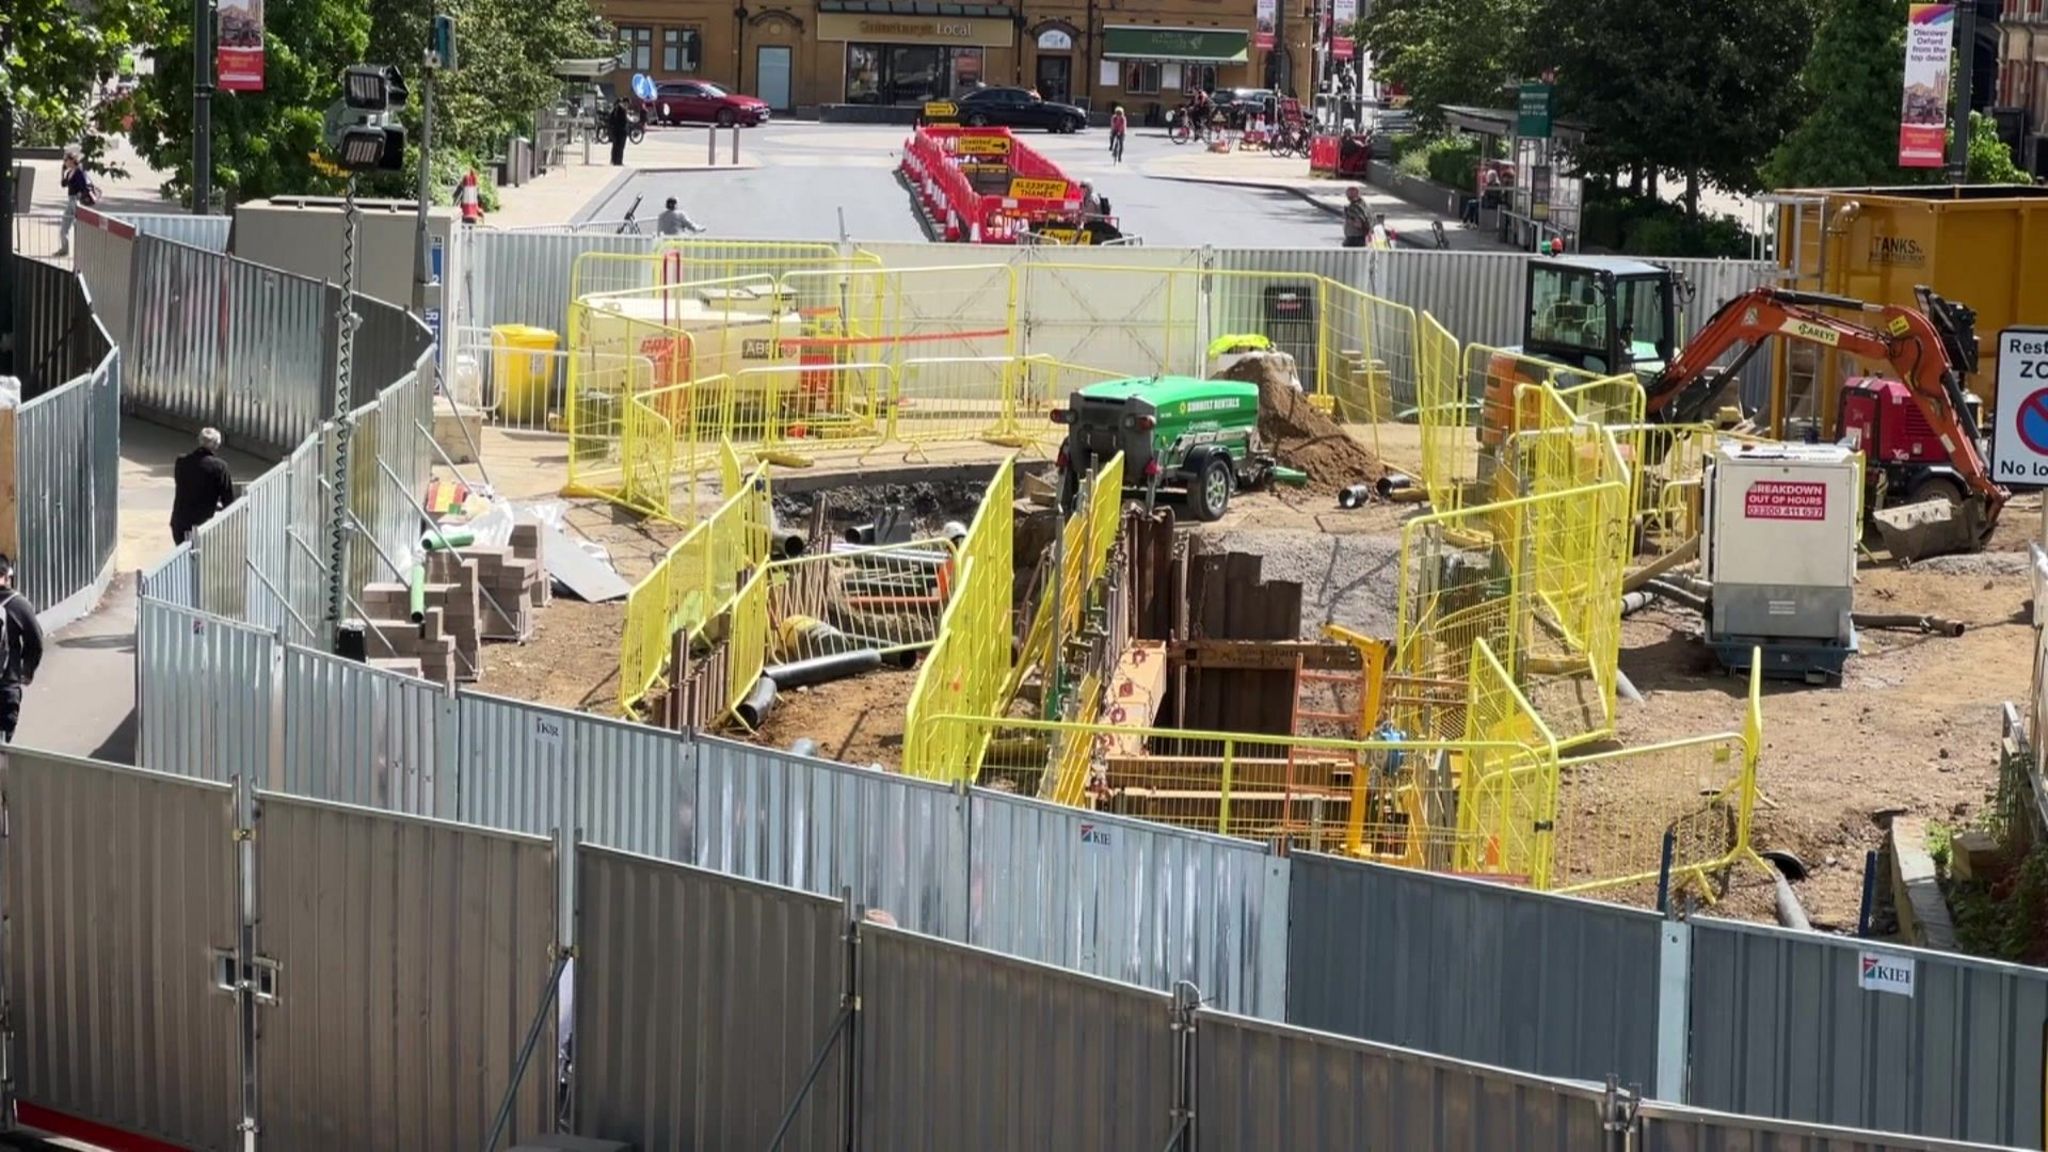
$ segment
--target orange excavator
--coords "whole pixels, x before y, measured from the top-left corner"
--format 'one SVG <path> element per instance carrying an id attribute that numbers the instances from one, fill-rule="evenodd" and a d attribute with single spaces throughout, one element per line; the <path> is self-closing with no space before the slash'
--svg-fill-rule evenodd
<path id="1" fill-rule="evenodd" d="M 1726 302 L 1682 351 L 1673 351 L 1678 285 L 1669 269 L 1627 258 L 1571 257 L 1531 261 L 1523 345 L 1515 353 L 1604 375 L 1634 372 L 1643 384 L 1649 420 L 1692 423 L 1711 411 L 1723 389 L 1773 336 L 1821 346 L 1888 367 L 1896 379 L 1858 378 L 1846 383 L 1838 416 L 1839 437 L 1865 455 L 1870 480 L 1888 505 L 1940 498 L 1976 507 L 1969 517 L 1987 534 L 2010 494 L 1992 478 L 1963 378 L 1978 369 L 1975 311 L 1917 287 L 1918 309 L 1872 304 L 1841 296 L 1765 287 L 1751 290 Z M 1530 374 L 1529 360 L 1503 355 L 1490 368 L 1480 434 L 1483 445 L 1500 444 L 1517 417 L 1510 390 Z M 1859 319 L 1844 319 L 1833 312 L 1857 312 Z"/>

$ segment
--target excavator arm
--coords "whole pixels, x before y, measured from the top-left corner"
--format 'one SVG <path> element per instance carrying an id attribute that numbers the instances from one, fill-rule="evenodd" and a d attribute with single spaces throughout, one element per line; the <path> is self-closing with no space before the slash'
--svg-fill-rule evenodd
<path id="1" fill-rule="evenodd" d="M 1979 445 L 1978 431 L 1963 396 L 1962 374 L 1975 368 L 1974 315 L 1922 288 L 1916 289 L 1921 309 L 1872 304 L 1836 295 L 1758 288 L 1728 301 L 1660 374 L 1646 385 L 1646 409 L 1652 420 L 1696 420 L 1718 392 L 1772 336 L 1833 348 L 1865 361 L 1885 363 L 1909 389 L 1973 496 L 1982 501 L 1986 527 L 1993 523 L 2010 494 L 1994 480 Z M 1840 318 L 1823 309 L 1854 311 L 1870 319 L 1867 323 Z M 1740 353 L 1728 366 L 1716 365 L 1732 349 Z"/>

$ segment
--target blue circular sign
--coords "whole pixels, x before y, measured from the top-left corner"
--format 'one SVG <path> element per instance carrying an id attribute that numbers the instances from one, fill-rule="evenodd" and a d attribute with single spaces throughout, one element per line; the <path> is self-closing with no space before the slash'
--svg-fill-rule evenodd
<path id="1" fill-rule="evenodd" d="M 2048 388 L 2034 393 L 2022 401 L 2016 421 L 2016 431 L 2023 444 L 2034 453 L 2048 456 Z"/>
<path id="2" fill-rule="evenodd" d="M 652 101 L 656 95 L 656 85 L 646 74 L 636 73 L 631 77 L 631 89 L 634 95 L 643 101 Z"/>

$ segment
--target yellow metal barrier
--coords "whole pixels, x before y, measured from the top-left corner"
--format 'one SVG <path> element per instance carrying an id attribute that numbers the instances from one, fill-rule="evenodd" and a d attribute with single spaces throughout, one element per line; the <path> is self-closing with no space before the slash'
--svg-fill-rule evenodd
<path id="1" fill-rule="evenodd" d="M 1013 585 L 1012 522 L 1015 495 L 1014 460 L 1004 462 L 990 483 L 959 552 L 958 583 L 941 620 L 939 635 L 921 666 L 907 709 L 903 763 L 905 775 L 944 780 L 975 779 L 987 747 L 970 732 L 937 728 L 926 721 L 940 715 L 994 716 L 1008 701 L 1000 694 L 1011 669 L 1011 601 Z"/>
<path id="2" fill-rule="evenodd" d="M 770 644 L 778 662 L 792 662 L 854 649 L 873 649 L 887 654 L 915 651 L 936 643 L 955 582 L 957 560 L 950 540 L 928 539 L 893 545 L 850 547 L 770 562 Z"/>
<path id="3" fill-rule="evenodd" d="M 1560 760 L 1560 789 L 1556 804 L 1555 888 L 1565 891 L 1627 892 L 1640 904 L 1655 893 L 1667 834 L 1671 841 L 1670 873 L 1672 890 L 1688 889 L 1711 903 L 1731 866 L 1747 863 L 1763 868 L 1751 840 L 1762 734 L 1761 695 L 1761 654 L 1753 659 L 1744 730 Z"/>
<path id="4" fill-rule="evenodd" d="M 1394 445 L 1381 435 L 1383 426 L 1394 422 L 1399 414 L 1418 408 L 1422 392 L 1422 376 L 1426 372 L 1423 325 L 1414 309 L 1375 297 L 1332 280 L 1320 284 L 1315 394 L 1327 398 L 1337 419 L 1371 429 L 1368 441 L 1375 453 L 1386 460 Z M 1393 461 L 1406 470 L 1416 467 L 1417 462 L 1403 458 Z"/>
<path id="5" fill-rule="evenodd" d="M 1465 490 L 1478 480 L 1478 444 L 1471 427 L 1471 409 L 1465 386 L 1460 345 L 1434 317 L 1424 313 L 1419 322 L 1419 356 L 1416 419 L 1419 429 L 1418 475 L 1436 512 L 1451 512 L 1463 506 Z"/>
<path id="6" fill-rule="evenodd" d="M 1071 513 L 1062 528 L 1060 567 L 1047 575 L 1017 660 L 1002 685 L 1001 694 L 1004 703 L 1014 699 L 1030 674 L 1037 672 L 1043 677 L 1051 667 L 1057 636 L 1072 636 L 1079 626 L 1091 591 L 1104 573 L 1118 532 L 1124 485 L 1124 462 L 1120 452 L 1092 476 L 1085 505 Z M 1049 690 L 1043 693 L 1048 707 L 1062 694 Z"/>
<path id="7" fill-rule="evenodd" d="M 1551 862 L 1550 824 L 1556 801 L 1558 755 L 1556 739 L 1484 639 L 1473 644 L 1465 718 L 1465 739 L 1474 748 L 1468 757 L 1457 817 L 1460 851 L 1457 871 L 1514 878 L 1540 889 L 1548 886 Z"/>
<path id="8" fill-rule="evenodd" d="M 726 642 L 728 653 L 728 678 L 724 703 L 726 711 L 737 719 L 737 709 L 763 673 L 769 642 L 769 572 L 764 568 L 757 568 L 735 596 L 731 604 Z"/>
<path id="9" fill-rule="evenodd" d="M 729 610 L 738 590 L 765 564 L 770 493 L 766 467 L 756 469 L 708 518 L 694 526 L 629 593 L 620 645 L 619 705 L 629 715 L 660 685 L 678 632 L 695 638 L 712 619 Z"/>
<path id="10" fill-rule="evenodd" d="M 837 245 L 828 242 L 728 241 L 681 238 L 661 241 L 652 253 L 588 252 L 578 255 L 571 266 L 570 299 L 596 293 L 622 292 L 748 276 L 773 275 L 796 270 L 881 267 L 880 257 L 868 252 L 842 253 Z"/>

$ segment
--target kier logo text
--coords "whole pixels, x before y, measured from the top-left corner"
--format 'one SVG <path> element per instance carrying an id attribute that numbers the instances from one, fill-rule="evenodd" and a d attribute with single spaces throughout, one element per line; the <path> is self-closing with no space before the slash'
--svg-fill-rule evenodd
<path id="1" fill-rule="evenodd" d="M 1863 990 L 1893 993 L 1911 997 L 1914 992 L 1914 962 L 1911 958 L 1863 951 L 1860 955 L 1859 985 Z"/>
<path id="2" fill-rule="evenodd" d="M 1082 843 L 1106 846 L 1111 844 L 1111 835 L 1108 829 L 1092 823 L 1082 823 L 1079 827 L 1079 836 Z"/>

